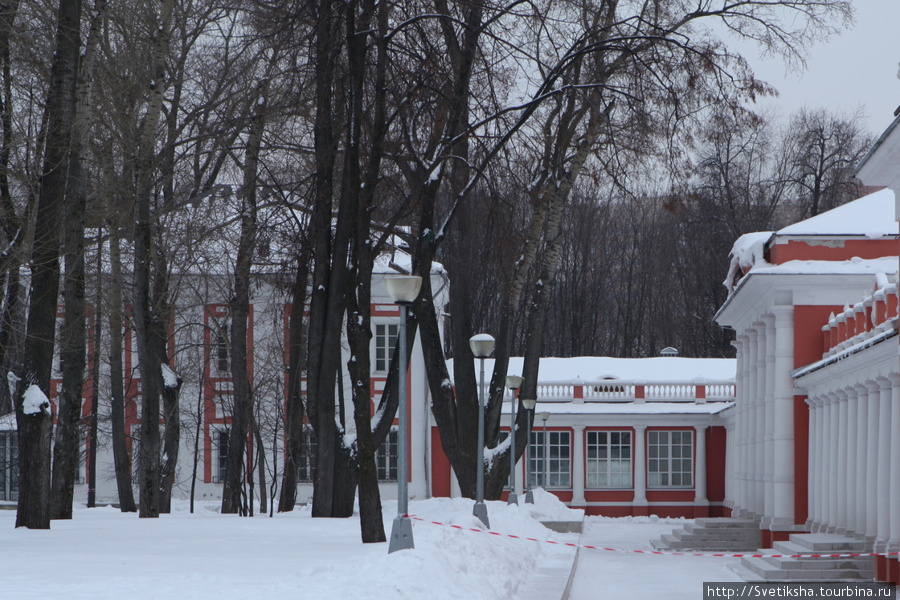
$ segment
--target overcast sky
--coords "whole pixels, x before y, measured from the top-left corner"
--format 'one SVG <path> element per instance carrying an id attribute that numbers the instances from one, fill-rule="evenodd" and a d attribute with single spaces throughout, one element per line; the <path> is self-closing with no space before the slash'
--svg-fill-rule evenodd
<path id="1" fill-rule="evenodd" d="M 805 106 L 811 108 L 823 107 L 849 113 L 860 107 L 866 118 L 863 123 L 876 138 L 892 122 L 894 110 L 900 105 L 900 81 L 897 77 L 900 60 L 900 0 L 852 0 L 856 11 L 856 25 L 839 36 L 810 48 L 807 69 L 804 73 L 788 72 L 780 58 L 763 59 L 753 47 L 743 52 L 756 71 L 757 77 L 771 84 L 780 91 L 780 96 L 764 103 L 775 103 L 779 113 L 786 115 Z"/>

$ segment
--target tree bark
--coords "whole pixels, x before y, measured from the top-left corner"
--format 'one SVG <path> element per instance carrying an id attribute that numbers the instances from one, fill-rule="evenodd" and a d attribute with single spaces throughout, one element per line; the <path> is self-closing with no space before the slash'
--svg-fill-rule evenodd
<path id="1" fill-rule="evenodd" d="M 165 58 L 168 46 L 169 30 L 175 0 L 163 0 L 161 4 L 160 20 L 152 53 L 153 77 L 147 109 L 141 127 L 135 171 L 136 185 L 135 210 L 134 295 L 133 308 L 142 386 L 141 425 L 139 457 L 140 518 L 155 518 L 159 516 L 160 500 L 160 463 L 159 444 L 160 393 L 162 386 L 161 362 L 153 343 L 153 333 L 160 316 L 151 310 L 151 268 L 155 262 L 152 253 L 152 228 L 151 205 L 153 193 L 153 176 L 156 170 L 155 140 L 162 109 L 165 81 Z"/>
<path id="2" fill-rule="evenodd" d="M 119 224 L 111 215 L 109 226 L 110 260 L 110 313 L 109 317 L 110 339 L 110 383 L 111 405 L 110 412 L 114 465 L 119 503 L 121 512 L 136 512 L 137 508 L 132 487 L 131 462 L 126 443 L 124 377 L 123 350 L 122 336 L 124 335 L 123 322 L 123 311 L 122 272 L 119 230 Z"/>
<path id="3" fill-rule="evenodd" d="M 222 502 L 222 513 L 240 513 L 241 501 L 240 491 L 244 476 L 244 451 L 248 443 L 248 434 L 253 412 L 253 399 L 248 369 L 248 327 L 250 312 L 250 283 L 252 261 L 255 253 L 257 237 L 257 185 L 259 156 L 265 125 L 265 107 L 267 92 L 267 82 L 263 79 L 251 102 L 251 118 L 243 169 L 244 180 L 241 195 L 241 233 L 235 270 L 235 294 L 231 304 L 232 329 L 231 334 L 231 364 L 233 387 L 233 410 Z"/>
<path id="4" fill-rule="evenodd" d="M 66 183 L 66 211 L 64 223 L 64 241 L 65 271 L 63 296 L 65 309 L 59 351 L 62 363 L 62 391 L 59 399 L 51 487 L 51 519 L 71 519 L 76 471 L 80 462 L 81 426 L 87 339 L 86 335 L 85 262 L 84 234 L 87 197 L 86 175 L 82 166 L 82 157 L 87 151 L 87 142 L 91 119 L 92 71 L 100 29 L 105 12 L 105 0 L 100 0 L 94 10 L 90 25 L 90 33 L 78 69 L 75 94 L 76 103 L 73 117 Z"/>
<path id="5" fill-rule="evenodd" d="M 69 154 L 72 149 L 72 128 L 75 121 L 76 101 L 75 93 L 79 62 L 81 0 L 61 0 L 59 5 L 55 52 L 51 75 L 51 87 L 48 95 L 46 144 L 40 186 L 32 261 L 31 300 L 25 341 L 23 375 L 20 379 L 16 400 L 20 465 L 20 492 L 16 525 L 31 528 L 50 528 L 50 448 L 51 420 L 49 408 L 33 412 L 24 406 L 23 395 L 33 384 L 48 396 L 52 366 L 59 285 L 59 245 L 62 210 L 65 201 Z"/>
<path id="6" fill-rule="evenodd" d="M 278 512 L 293 511 L 296 502 L 299 468 L 303 450 L 303 400 L 301 390 L 304 360 L 303 343 L 303 314 L 307 290 L 308 266 L 307 254 L 304 249 L 299 257 L 292 291 L 288 341 L 288 383 L 285 425 L 285 435 L 287 443 L 286 455 L 281 492 L 279 498 Z"/>
<path id="7" fill-rule="evenodd" d="M 9 169 L 13 143 L 12 114 L 12 77 L 10 65 L 10 38 L 20 2 L 12 0 L 0 6 L 0 66 L 2 70 L 2 88 L 0 98 L 0 171 L 0 225 L 7 247 L 0 254 L 0 338 L 0 376 L 5 378 L 8 371 L 17 371 L 13 355 L 9 350 L 18 347 L 14 324 L 19 307 L 20 287 L 19 268 L 24 237 L 23 223 L 18 214 L 10 192 L 9 179 Z M 8 385 L 0 385 L 0 416 L 14 411 L 15 405 Z"/>

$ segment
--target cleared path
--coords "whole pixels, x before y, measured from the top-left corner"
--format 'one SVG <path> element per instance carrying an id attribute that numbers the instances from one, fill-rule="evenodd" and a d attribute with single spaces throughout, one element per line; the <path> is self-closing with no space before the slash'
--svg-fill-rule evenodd
<path id="1" fill-rule="evenodd" d="M 696 600 L 703 597 L 702 582 L 742 580 L 727 567 L 739 564 L 739 558 L 696 557 L 609 552 L 582 548 L 568 600 L 618 600 L 627 598 L 633 600 Z M 650 541 L 681 525 L 677 523 L 654 522 L 644 519 L 633 520 L 590 518 L 585 519 L 582 544 L 630 550 L 634 549 L 651 550 Z"/>

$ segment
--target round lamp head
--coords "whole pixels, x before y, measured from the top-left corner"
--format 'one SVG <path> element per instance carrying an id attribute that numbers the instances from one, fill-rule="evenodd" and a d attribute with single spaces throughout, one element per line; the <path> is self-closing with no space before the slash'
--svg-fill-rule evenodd
<path id="1" fill-rule="evenodd" d="M 413 302 L 419 294 L 422 282 L 422 278 L 418 276 L 390 276 L 385 278 L 385 284 L 389 295 L 395 303 L 408 304 Z"/>
<path id="2" fill-rule="evenodd" d="M 545 411 L 538 413 L 539 418 L 540 417 L 542 421 L 545 421 L 549 419 L 550 415 L 550 413 L 546 411 Z"/>
<path id="3" fill-rule="evenodd" d="M 493 353 L 495 345 L 495 340 L 493 336 L 485 333 L 483 333 L 472 336 L 469 341 L 471 350 L 476 358 L 487 358 Z"/>
<path id="4" fill-rule="evenodd" d="M 522 376 L 512 375 L 508 375 L 506 378 L 506 386 L 510 389 L 515 390 L 521 387 L 523 380 Z"/>
<path id="5" fill-rule="evenodd" d="M 535 408 L 536 404 L 536 399 L 521 399 L 520 401 L 523 407 L 527 410 L 532 410 Z"/>

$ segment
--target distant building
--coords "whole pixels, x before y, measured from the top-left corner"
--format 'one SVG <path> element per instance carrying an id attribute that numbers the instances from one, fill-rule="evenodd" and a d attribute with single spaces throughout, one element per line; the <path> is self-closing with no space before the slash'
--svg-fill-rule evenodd
<path id="1" fill-rule="evenodd" d="M 657 515 L 693 518 L 724 515 L 726 422 L 722 414 L 734 405 L 735 360 L 679 358 L 668 349 L 667 356 L 634 359 L 602 357 L 544 358 L 540 361 L 537 404 L 528 449 L 517 465 L 516 492 L 520 497 L 526 487 L 544 487 L 574 508 L 583 508 L 588 515 L 625 516 Z M 432 450 L 430 486 L 435 497 L 460 494 L 448 461 L 437 443 Z M 502 428 L 508 433 L 511 416 L 511 394 L 507 391 Z M 509 373 L 521 373 L 522 358 L 510 358 Z M 494 361 L 486 360 L 486 369 L 491 370 Z M 439 439 L 436 427 L 432 425 L 433 437 Z"/>

